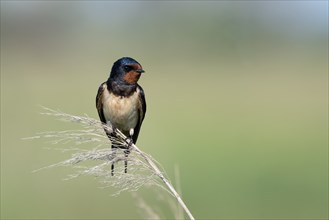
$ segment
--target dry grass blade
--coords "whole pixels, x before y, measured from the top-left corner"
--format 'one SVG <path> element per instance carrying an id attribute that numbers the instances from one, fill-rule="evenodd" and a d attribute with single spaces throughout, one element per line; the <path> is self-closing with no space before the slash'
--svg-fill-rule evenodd
<path id="1" fill-rule="evenodd" d="M 126 136 L 120 131 L 102 123 L 98 120 L 85 116 L 77 116 L 43 107 L 45 111 L 42 114 L 56 117 L 57 119 L 81 124 L 85 129 L 60 131 L 55 131 L 38 133 L 36 136 L 24 139 L 35 139 L 44 138 L 49 139 L 51 143 L 64 145 L 71 144 L 72 147 L 61 149 L 63 151 L 74 151 L 70 158 L 66 160 L 37 170 L 61 166 L 73 166 L 77 171 L 68 178 L 75 178 L 81 175 L 90 175 L 98 177 L 100 182 L 104 184 L 104 187 L 113 187 L 117 189 L 115 196 L 124 191 L 135 191 L 145 185 L 153 185 L 158 186 L 164 189 L 176 198 L 178 202 L 190 219 L 194 218 L 185 204 L 168 179 L 158 163 L 149 155 L 142 151 L 134 144 L 129 144 Z M 110 149 L 111 144 L 130 149 L 129 158 L 125 157 L 123 149 Z M 129 168 L 129 173 L 124 173 L 123 163 L 118 162 L 128 160 Z M 116 137 L 109 140 L 105 134 L 104 129 L 109 133 L 114 133 Z M 110 169 L 112 163 L 117 163 L 113 176 Z M 85 143 L 89 146 L 86 148 L 82 147 Z M 94 148 L 90 149 L 92 143 Z"/>

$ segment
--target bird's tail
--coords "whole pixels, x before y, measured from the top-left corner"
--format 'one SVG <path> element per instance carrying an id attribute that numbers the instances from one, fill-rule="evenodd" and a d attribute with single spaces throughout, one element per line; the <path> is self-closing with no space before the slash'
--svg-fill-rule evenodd
<path id="1" fill-rule="evenodd" d="M 124 153 L 125 157 L 124 166 L 124 173 L 128 173 L 127 172 L 128 163 L 127 158 L 130 152 L 130 150 L 125 148 Z M 111 146 L 112 150 L 112 155 L 114 159 L 116 155 L 116 149 L 118 149 L 118 147 L 113 145 Z M 114 163 L 116 162 L 112 162 L 111 167 L 111 174 L 113 177 L 114 173 Z"/>
<path id="2" fill-rule="evenodd" d="M 130 152 L 129 149 L 127 149 L 124 151 L 125 157 L 125 167 L 124 172 L 127 173 L 127 170 L 128 162 L 127 158 Z"/>
<path id="3" fill-rule="evenodd" d="M 115 158 L 116 150 L 115 150 L 117 147 L 113 145 L 111 146 L 112 150 L 112 157 Z M 113 177 L 114 173 L 114 160 L 111 165 L 111 174 Z"/>

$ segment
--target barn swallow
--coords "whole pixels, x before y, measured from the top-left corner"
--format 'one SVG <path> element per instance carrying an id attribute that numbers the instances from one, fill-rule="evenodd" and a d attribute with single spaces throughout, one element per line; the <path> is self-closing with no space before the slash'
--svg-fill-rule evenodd
<path id="1" fill-rule="evenodd" d="M 113 128 L 118 129 L 124 134 L 135 144 L 137 140 L 139 133 L 146 111 L 146 104 L 144 92 L 141 86 L 137 83 L 142 73 L 145 72 L 140 64 L 135 60 L 129 57 L 124 57 L 114 62 L 111 70 L 110 75 L 106 82 L 102 83 L 99 88 L 96 98 L 96 107 L 101 121 L 105 124 L 110 124 Z M 127 158 L 130 150 L 124 147 L 123 147 L 119 147 L 124 149 L 125 155 Z M 106 132 L 109 138 L 115 137 L 115 134 Z M 112 162 L 111 169 L 111 173 L 113 176 L 114 169 L 114 165 Z M 125 173 L 127 173 L 127 160 L 125 160 Z M 112 149 L 118 147 L 112 144 Z"/>

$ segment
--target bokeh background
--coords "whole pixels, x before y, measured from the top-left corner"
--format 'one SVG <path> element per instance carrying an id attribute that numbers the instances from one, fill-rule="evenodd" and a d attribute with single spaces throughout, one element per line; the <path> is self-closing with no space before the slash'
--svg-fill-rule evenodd
<path id="1" fill-rule="evenodd" d="M 122 56 L 131 56 L 141 63 L 146 72 L 139 81 L 146 93 L 148 108 L 138 145 L 161 163 L 174 183 L 174 167 L 179 166 L 181 186 L 184 200 L 197 219 L 257 218 L 286 219 L 328 219 L 328 1 L 322 1 L 133 1 L 1 1 L 1 219 L 97 219 L 143 218 L 143 211 L 137 208 L 136 200 L 128 192 L 112 198 L 113 189 L 100 189 L 98 181 L 90 177 L 83 177 L 69 181 L 62 181 L 72 170 L 65 168 L 50 169 L 36 173 L 31 171 L 67 159 L 71 154 L 45 149 L 54 147 L 45 141 L 27 141 L 20 138 L 32 136 L 41 131 L 66 130 L 72 125 L 39 114 L 42 110 L 39 105 L 78 115 L 86 114 L 98 119 L 95 107 L 95 97 L 99 84 L 106 80 L 113 62 Z M 160 190 L 143 189 L 138 193 L 165 218 L 173 218 L 172 214 L 165 201 L 159 201 Z"/>

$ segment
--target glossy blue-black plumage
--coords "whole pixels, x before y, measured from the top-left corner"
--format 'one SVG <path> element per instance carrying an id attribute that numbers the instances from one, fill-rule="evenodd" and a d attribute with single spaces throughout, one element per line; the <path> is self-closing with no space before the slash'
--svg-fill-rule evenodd
<path id="1" fill-rule="evenodd" d="M 113 64 L 113 65 L 111 70 L 109 79 L 113 79 L 121 81 L 124 75 L 128 70 L 124 68 L 130 65 L 132 65 L 137 64 L 141 66 L 137 61 L 132 58 L 128 57 L 124 57 L 119 59 Z"/>
<path id="2" fill-rule="evenodd" d="M 144 92 L 141 86 L 136 83 L 139 78 L 139 74 L 137 80 L 132 82 L 132 84 L 125 81 L 125 75 L 130 72 L 134 71 L 140 74 L 144 72 L 141 66 L 137 61 L 132 58 L 128 57 L 124 57 L 114 62 L 112 67 L 110 75 L 107 81 L 101 84 L 98 91 L 96 98 L 96 105 L 100 119 L 103 123 L 107 123 L 104 110 L 103 109 L 103 99 L 104 89 L 116 96 L 127 99 L 131 98 L 133 94 L 137 91 L 139 91 L 138 96 L 139 102 L 140 104 L 136 106 L 137 116 L 137 125 L 133 128 L 134 132 L 132 137 L 132 142 L 136 143 L 139 133 L 146 111 L 146 104 Z M 127 172 L 127 161 L 125 161 L 125 172 Z M 110 137 L 116 135 L 112 133 L 110 134 L 106 134 Z M 112 164 L 112 176 L 113 174 L 114 164 Z M 129 131 L 124 132 L 128 137 Z M 127 149 L 126 157 L 130 153 Z M 112 148 L 116 147 L 112 145 Z"/>

